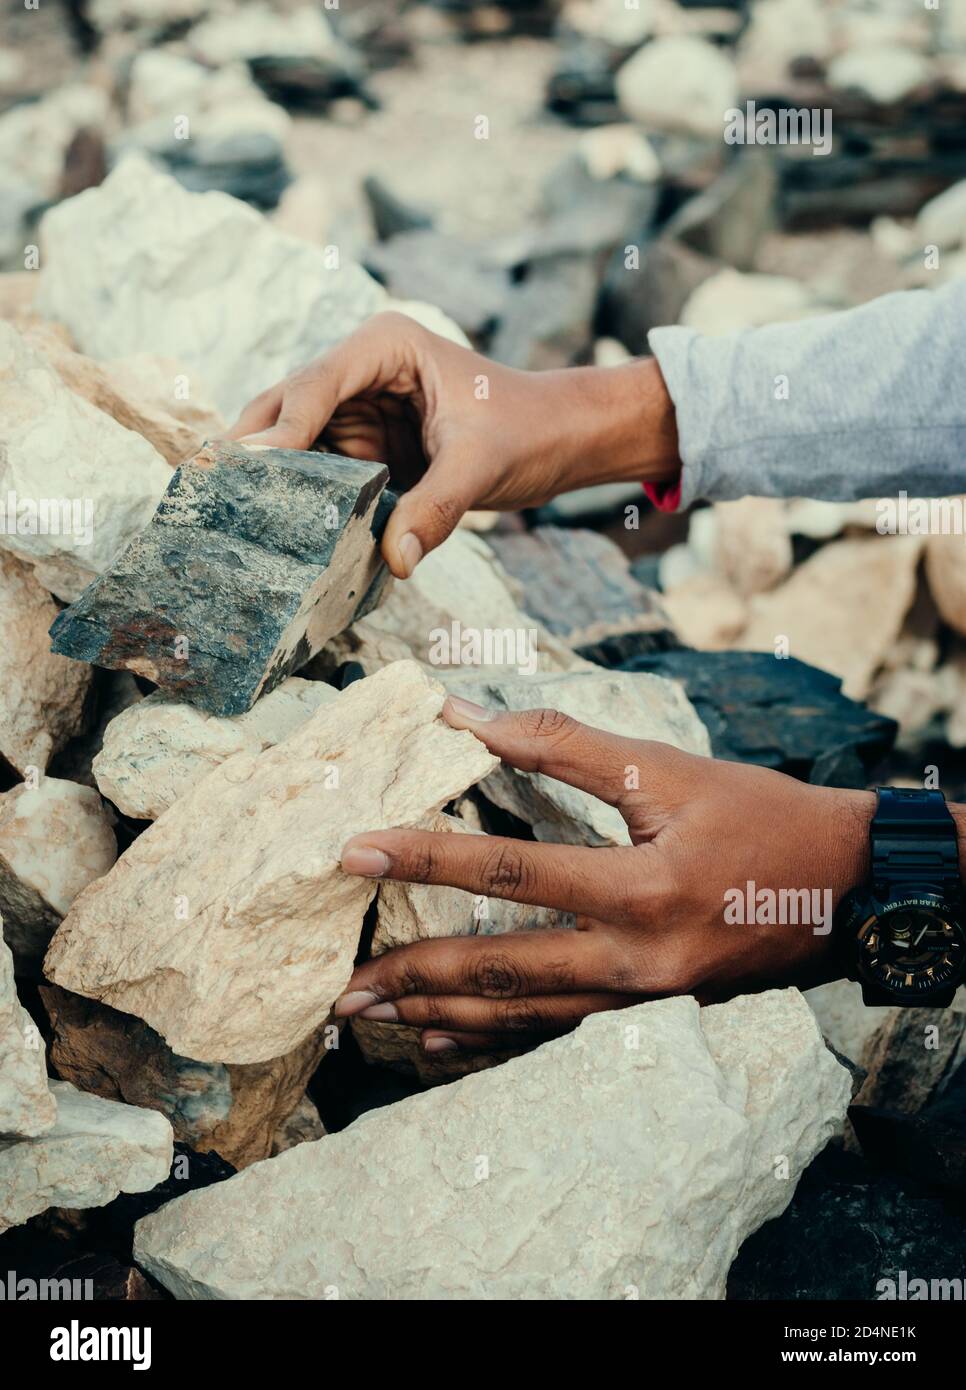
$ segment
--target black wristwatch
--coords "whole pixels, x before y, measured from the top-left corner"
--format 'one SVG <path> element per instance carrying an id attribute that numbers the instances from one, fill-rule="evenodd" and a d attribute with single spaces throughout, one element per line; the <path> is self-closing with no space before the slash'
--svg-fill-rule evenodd
<path id="1" fill-rule="evenodd" d="M 956 824 L 940 791 L 882 788 L 877 791 L 877 808 L 870 827 L 871 877 L 869 884 L 851 891 L 841 903 L 836 916 L 836 931 L 845 955 L 848 977 L 860 981 L 865 1004 L 942 1007 L 951 1003 L 956 989 L 966 974 L 966 932 Z"/>

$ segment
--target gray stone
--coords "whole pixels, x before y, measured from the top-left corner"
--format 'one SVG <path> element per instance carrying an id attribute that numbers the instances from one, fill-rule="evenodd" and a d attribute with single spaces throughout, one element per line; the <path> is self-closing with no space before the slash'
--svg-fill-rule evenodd
<path id="1" fill-rule="evenodd" d="M 505 1064 L 368 1113 L 338 1134 L 304 1145 L 204 1191 L 187 1194 L 137 1223 L 135 1259 L 178 1298 L 200 1299 L 710 1299 L 723 1297 L 728 1269 L 744 1237 L 786 1208 L 801 1172 L 842 1122 L 850 1094 L 850 1077 L 825 1046 L 809 1009 L 795 990 L 742 997 L 701 1010 L 693 998 L 680 997 L 589 1016 L 575 1032 Z"/>
<path id="2" fill-rule="evenodd" d="M 51 627 L 53 651 L 110 668 L 131 669 L 177 696 L 217 715 L 238 715 L 312 657 L 331 638 L 379 603 L 388 573 L 378 552 L 378 537 L 389 511 L 386 467 L 325 454 L 214 443 L 177 470 L 149 526 Z"/>
<path id="3" fill-rule="evenodd" d="M 0 1232 L 23 1222 L 52 1206 L 80 1209 L 106 1205 L 122 1192 L 147 1192 L 168 1176 L 173 1154 L 172 1130 L 165 1117 L 153 1111 L 136 1108 L 82 1093 L 65 1081 L 53 1081 L 50 1086 L 58 1107 L 55 1127 L 38 1137 L 0 1141 Z"/>

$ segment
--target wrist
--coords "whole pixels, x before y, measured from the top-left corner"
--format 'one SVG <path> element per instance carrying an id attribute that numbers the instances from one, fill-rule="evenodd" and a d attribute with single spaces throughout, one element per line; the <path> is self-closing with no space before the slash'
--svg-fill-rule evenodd
<path id="1" fill-rule="evenodd" d="M 567 488 L 622 481 L 672 483 L 679 475 L 681 467 L 674 406 L 656 359 L 647 357 L 614 367 L 573 369 L 567 372 L 568 428 L 564 467 Z"/>

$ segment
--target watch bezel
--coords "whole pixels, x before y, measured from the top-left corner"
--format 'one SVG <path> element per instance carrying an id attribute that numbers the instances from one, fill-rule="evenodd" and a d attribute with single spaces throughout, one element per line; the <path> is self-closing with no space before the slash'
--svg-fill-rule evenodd
<path id="1" fill-rule="evenodd" d="M 946 996 L 966 978 L 966 922 L 961 899 L 937 889 L 931 885 L 896 885 L 886 894 L 876 893 L 868 889 L 856 890 L 849 894 L 843 905 L 846 911 L 846 925 L 851 941 L 853 977 L 878 994 L 901 1006 L 928 1006 L 937 997 Z M 873 928 L 894 913 L 910 909 L 926 909 L 943 919 L 957 934 L 962 950 L 962 958 L 958 968 L 951 977 L 935 982 L 931 988 L 896 986 L 869 969 L 862 944 Z"/>

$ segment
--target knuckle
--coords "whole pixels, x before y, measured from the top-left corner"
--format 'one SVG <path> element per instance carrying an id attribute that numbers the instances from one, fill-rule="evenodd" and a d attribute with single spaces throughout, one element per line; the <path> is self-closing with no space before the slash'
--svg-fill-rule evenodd
<path id="1" fill-rule="evenodd" d="M 398 983 L 398 996 L 411 995 L 422 995 L 430 993 L 430 985 L 429 978 L 417 961 L 406 959 L 399 964 Z"/>
<path id="2" fill-rule="evenodd" d="M 532 998 L 520 997 L 507 1000 L 500 1008 L 500 1026 L 508 1032 L 531 1033 L 540 1031 L 543 1025 L 539 1012 Z"/>
<path id="3" fill-rule="evenodd" d="M 487 891 L 498 897 L 504 894 L 510 894 L 532 890 L 535 883 L 535 875 L 532 866 L 518 848 L 507 845 L 503 845 L 489 855 L 485 862 L 482 875 Z"/>
<path id="4" fill-rule="evenodd" d="M 468 972 L 468 983 L 471 991 L 490 998 L 508 998 L 523 993 L 527 982 L 521 970 L 511 958 L 497 951 L 488 952 L 471 961 Z"/>
<path id="5" fill-rule="evenodd" d="M 462 513 L 462 508 L 456 500 L 445 497 L 432 495 L 425 498 L 423 505 L 425 511 L 431 519 L 434 530 L 448 533 L 452 531 L 460 520 Z"/>
<path id="6" fill-rule="evenodd" d="M 367 331 L 381 338 L 388 335 L 411 340 L 417 338 L 422 331 L 421 326 L 412 318 L 398 310 L 384 310 L 370 318 L 362 331 Z"/>
<path id="7" fill-rule="evenodd" d="M 560 711 L 552 709 L 539 708 L 525 711 L 520 714 L 521 731 L 527 737 L 535 739 L 552 739 L 559 742 L 564 738 L 571 736 L 579 727 L 576 720 Z"/>

